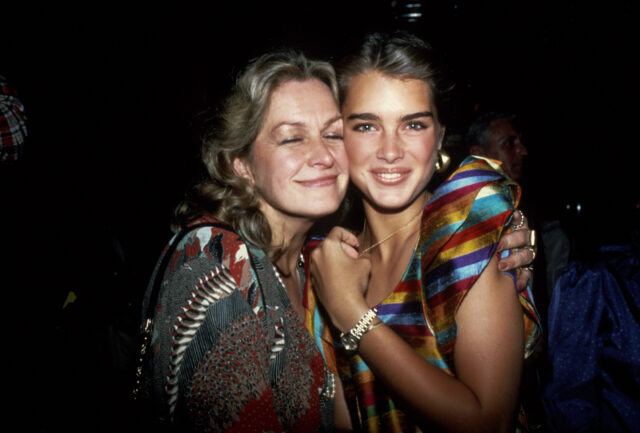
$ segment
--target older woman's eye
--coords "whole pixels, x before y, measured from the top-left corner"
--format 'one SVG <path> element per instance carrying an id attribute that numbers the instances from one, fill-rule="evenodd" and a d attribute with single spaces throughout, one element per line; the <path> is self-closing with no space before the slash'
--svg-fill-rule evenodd
<path id="1" fill-rule="evenodd" d="M 303 140 L 301 137 L 289 137 L 291 138 L 286 138 L 281 140 L 279 143 L 279 144 L 284 145 L 288 144 L 292 144 L 300 142 Z"/>
<path id="2" fill-rule="evenodd" d="M 322 136 L 326 139 L 331 140 L 343 140 L 343 135 L 339 133 L 329 133 Z"/>

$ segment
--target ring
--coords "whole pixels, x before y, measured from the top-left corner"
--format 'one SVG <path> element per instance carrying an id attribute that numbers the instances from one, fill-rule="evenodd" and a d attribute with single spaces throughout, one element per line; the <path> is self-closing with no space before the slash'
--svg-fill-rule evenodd
<path id="1" fill-rule="evenodd" d="M 533 265 L 528 265 L 530 266 L 521 267 L 522 270 L 527 270 L 531 272 L 532 273 L 534 272 L 534 268 Z"/>
<path id="2" fill-rule="evenodd" d="M 531 251 L 532 255 L 532 257 L 531 262 L 533 262 L 535 260 L 537 252 L 537 248 L 534 246 L 526 246 L 522 248 Z"/>
<path id="3" fill-rule="evenodd" d="M 520 217 L 520 222 L 516 225 L 512 225 L 512 226 L 513 232 L 522 228 L 526 222 L 526 218 L 524 214 L 521 210 L 518 209 L 517 211 L 519 212 L 521 219 Z"/>
<path id="4" fill-rule="evenodd" d="M 536 233 L 533 229 L 529 231 L 529 238 L 528 245 L 535 248 L 536 246 Z"/>

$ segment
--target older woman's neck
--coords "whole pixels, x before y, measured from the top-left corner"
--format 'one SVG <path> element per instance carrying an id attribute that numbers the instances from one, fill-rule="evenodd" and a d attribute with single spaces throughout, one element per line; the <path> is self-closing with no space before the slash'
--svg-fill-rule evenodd
<path id="1" fill-rule="evenodd" d="M 268 218 L 270 223 L 272 234 L 272 248 L 275 253 L 274 264 L 285 274 L 290 274 L 294 272 L 298 263 L 300 252 L 306 240 L 307 234 L 315 221 L 305 219 L 295 218 Z"/>

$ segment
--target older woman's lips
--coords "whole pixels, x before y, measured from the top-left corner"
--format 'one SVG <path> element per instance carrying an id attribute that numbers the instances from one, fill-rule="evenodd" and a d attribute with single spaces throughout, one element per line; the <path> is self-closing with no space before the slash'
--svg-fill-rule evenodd
<path id="1" fill-rule="evenodd" d="M 307 180 L 298 180 L 297 182 L 302 185 L 306 187 L 320 187 L 334 185 L 338 176 L 336 175 L 329 175 Z"/>
<path id="2" fill-rule="evenodd" d="M 395 185 L 403 182 L 409 177 L 411 173 L 411 169 L 374 169 L 369 171 L 375 180 L 379 183 L 386 185 Z"/>

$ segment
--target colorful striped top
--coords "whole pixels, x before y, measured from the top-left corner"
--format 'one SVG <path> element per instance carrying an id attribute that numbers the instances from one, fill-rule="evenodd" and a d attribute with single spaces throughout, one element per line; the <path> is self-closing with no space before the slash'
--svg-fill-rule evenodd
<path id="1" fill-rule="evenodd" d="M 465 295 L 480 275 L 496 250 L 497 244 L 504 230 L 509 230 L 509 222 L 519 200 L 520 188 L 509 179 L 494 161 L 470 156 L 434 193 L 424 210 L 419 241 L 402 279 L 390 295 L 377 306 L 380 319 L 409 343 L 419 355 L 448 374 L 454 375 L 453 355 L 457 334 L 455 315 Z M 346 359 L 338 348 L 337 368 L 342 379 L 354 422 L 360 421 L 362 430 L 368 432 L 420 432 L 419 428 L 410 420 L 386 392 L 358 353 Z M 307 313 L 306 323 L 329 362 L 333 360 L 333 341 L 330 330 L 323 324 L 310 289 L 305 298 Z M 540 336 L 539 318 L 534 306 L 531 291 L 527 290 L 520 295 L 525 327 L 525 358 L 531 354 Z"/>

